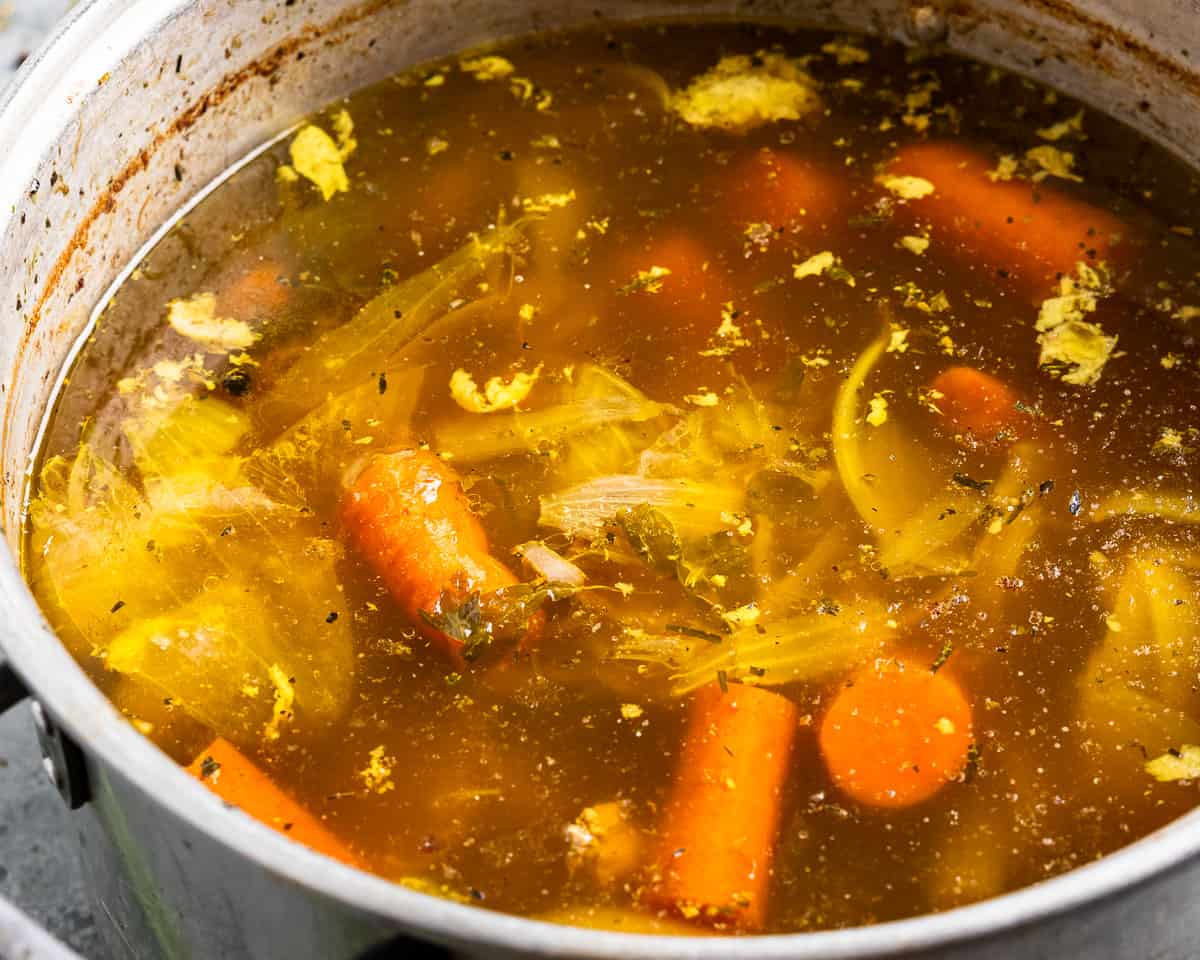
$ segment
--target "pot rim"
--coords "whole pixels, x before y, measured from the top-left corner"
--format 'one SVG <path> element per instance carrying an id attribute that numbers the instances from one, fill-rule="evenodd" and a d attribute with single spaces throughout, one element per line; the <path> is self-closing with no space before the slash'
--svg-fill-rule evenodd
<path id="1" fill-rule="evenodd" d="M 0 557 L 0 649 L 57 721 L 88 752 L 93 752 L 162 806 L 218 844 L 259 863 L 301 889 L 367 911 L 397 928 L 438 942 L 498 948 L 533 955 L 623 960 L 632 955 L 713 960 L 843 960 L 893 957 L 1004 933 L 1092 904 L 1111 899 L 1200 855 L 1200 808 L 1098 860 L 1058 876 L 988 900 L 934 914 L 846 929 L 712 939 L 613 932 L 555 924 L 460 904 L 418 892 L 320 855 L 222 802 L 128 723 L 90 680 L 52 630 L 35 601 L 10 548 Z M 50 88 L 56 69 L 81 57 L 93 40 L 140 0 L 86 0 L 68 13 L 43 47 L 28 59 L 0 98 L 0 142 L 20 124 L 37 99 L 39 84 Z M 191 0 L 156 0 L 153 21 L 160 22 L 175 16 Z M 5 205 L 0 227 L 12 213 Z"/>

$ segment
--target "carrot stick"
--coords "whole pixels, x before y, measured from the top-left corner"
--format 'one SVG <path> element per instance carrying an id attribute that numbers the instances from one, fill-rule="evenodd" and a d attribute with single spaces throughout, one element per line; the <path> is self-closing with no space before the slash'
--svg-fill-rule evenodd
<path id="1" fill-rule="evenodd" d="M 384 582 L 404 611 L 431 641 L 441 647 L 460 669 L 463 665 L 463 643 L 429 623 L 425 616 L 448 612 L 475 592 L 486 594 L 519 582 L 510 570 L 490 555 L 486 533 L 471 509 L 456 473 L 437 456 L 427 451 L 407 449 L 373 458 L 347 491 L 340 505 L 342 529 Z"/>
<path id="2" fill-rule="evenodd" d="M 959 686 L 942 672 L 934 673 L 927 668 L 893 660 L 879 662 L 862 672 L 841 689 L 823 718 L 819 734 L 820 749 L 834 784 L 861 803 L 873 807 L 898 808 L 917 804 L 933 796 L 948 782 L 960 776 L 966 765 L 972 740 L 971 708 Z"/>
<path id="3" fill-rule="evenodd" d="M 266 774 L 225 739 L 217 738 L 187 767 L 188 771 L 224 801 L 238 807 L 254 818 L 314 850 L 352 866 L 362 866 L 360 862 L 348 848 L 314 816 L 283 792 Z"/>
<path id="4" fill-rule="evenodd" d="M 741 226 L 755 222 L 767 223 L 776 228 L 809 224 L 817 226 L 826 224 L 842 193 L 838 181 L 825 170 L 811 161 L 769 148 L 763 148 L 733 167 L 725 208 L 733 220 Z"/>
<path id="5" fill-rule="evenodd" d="M 910 200 L 900 209 L 910 211 L 914 218 L 934 224 L 934 244 L 949 242 L 949 251 L 969 262 L 981 260 L 993 269 L 1006 271 L 1023 289 L 1042 297 L 1056 275 L 1074 274 L 1077 261 L 1093 265 L 1104 260 L 1114 266 L 1129 247 L 1118 239 L 1131 233 L 1130 227 L 1106 211 L 1069 196 L 1047 184 L 1018 180 L 992 182 L 987 173 L 991 165 L 985 157 L 967 147 L 936 141 L 904 147 L 888 167 L 892 175 L 921 177 L 934 185 L 934 192 L 923 198 Z"/>
<path id="6" fill-rule="evenodd" d="M 1016 395 L 999 379 L 972 367 L 959 366 L 946 369 L 933 380 L 932 388 L 942 395 L 934 398 L 938 407 L 958 429 L 968 430 L 980 436 L 993 435 L 1006 428 L 1011 428 L 1018 416 Z"/>
<path id="7" fill-rule="evenodd" d="M 726 693 L 715 683 L 698 690 L 690 706 L 688 731 L 681 750 L 676 777 L 664 813 L 656 862 L 660 876 L 647 895 L 650 904 L 691 919 L 748 930 L 761 929 L 766 915 L 770 867 L 781 813 L 782 793 L 799 714 L 792 702 L 777 693 L 747 685 L 730 684 Z"/>

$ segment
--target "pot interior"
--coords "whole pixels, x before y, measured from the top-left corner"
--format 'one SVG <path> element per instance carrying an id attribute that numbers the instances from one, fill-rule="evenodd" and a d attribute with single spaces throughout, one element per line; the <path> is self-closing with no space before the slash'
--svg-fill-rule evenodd
<path id="1" fill-rule="evenodd" d="M 18 319 L 0 344 L 0 365 L 6 371 L 4 520 L 11 552 L 21 550 L 23 498 L 46 407 L 105 294 L 174 214 L 239 159 L 311 110 L 414 63 L 507 36 L 612 18 L 742 16 L 886 34 L 913 43 L 944 43 L 958 51 L 1044 80 L 1100 107 L 1186 158 L 1200 131 L 1200 89 L 1189 67 L 1191 43 L 1180 35 L 1190 29 L 1200 50 L 1200 26 L 1128 3 L 1083 4 L 1071 11 L 1049 4 L 911 5 L 857 2 L 737 4 L 717 3 L 531 4 L 443 3 L 302 3 L 265 10 L 256 4 L 96 2 L 81 9 L 67 35 L 48 51 L 5 106 L 0 135 L 20 133 L 31 148 L 5 160 L 5 256 L 0 263 L 0 282 Z M 4 647 L 69 728 L 82 733 L 99 710 L 106 724 L 121 722 L 105 710 L 73 663 L 52 641 L 27 593 L 15 581 L 6 586 L 19 625 Z M 54 691 L 50 679 L 66 672 L 73 678 L 69 697 Z"/>

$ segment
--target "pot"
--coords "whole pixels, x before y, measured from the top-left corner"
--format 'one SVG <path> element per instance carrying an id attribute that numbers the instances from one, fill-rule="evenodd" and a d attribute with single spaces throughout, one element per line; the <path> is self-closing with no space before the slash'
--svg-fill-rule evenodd
<path id="1" fill-rule="evenodd" d="M 937 915 L 853 930 L 727 940 L 649 937 L 557 927 L 433 899 L 324 858 L 225 806 L 128 725 L 95 688 L 49 629 L 19 573 L 23 499 L 41 423 L 60 377 L 95 309 L 126 267 L 176 213 L 233 163 L 314 107 L 421 60 L 511 34 L 608 18 L 726 14 L 883 33 L 910 43 L 938 43 L 1050 83 L 1117 116 L 1186 159 L 1200 160 L 1200 22 L 1195 0 L 939 0 L 918 6 L 895 0 L 291 0 L 92 0 L 79 5 L 0 102 L 0 297 L 7 320 L 0 331 L 2 517 L 6 546 L 0 557 L 0 645 L 13 671 L 0 670 L 0 709 L 17 698 L 16 675 L 33 696 L 47 762 L 73 814 L 97 909 L 115 957 L 353 957 L 419 940 L 469 957 L 554 956 L 589 958 L 938 958 L 1182 958 L 1200 956 L 1200 813 L 1194 813 L 1101 861 L 1011 895 Z M 0 945 L 50 957 L 53 948 L 0 911 Z"/>

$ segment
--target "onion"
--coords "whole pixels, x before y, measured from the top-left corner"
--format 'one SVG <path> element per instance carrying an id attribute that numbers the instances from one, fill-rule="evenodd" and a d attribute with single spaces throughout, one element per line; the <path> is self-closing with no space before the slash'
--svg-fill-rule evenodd
<path id="1" fill-rule="evenodd" d="M 514 552 L 522 558 L 529 567 L 542 577 L 551 582 L 568 584 L 572 586 L 582 586 L 586 581 L 586 576 L 582 570 L 540 541 L 532 541 L 518 546 Z"/>

